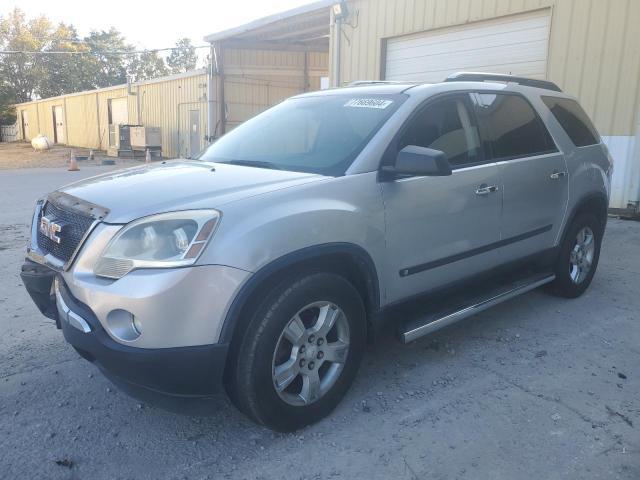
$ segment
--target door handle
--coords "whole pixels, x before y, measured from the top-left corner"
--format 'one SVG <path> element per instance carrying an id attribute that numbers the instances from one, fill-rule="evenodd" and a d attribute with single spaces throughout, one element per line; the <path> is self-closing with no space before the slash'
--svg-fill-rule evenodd
<path id="1" fill-rule="evenodd" d="M 485 184 L 482 184 L 476 189 L 475 194 L 481 196 L 485 196 L 498 191 L 498 187 L 494 185 L 493 186 L 489 186 Z"/>
<path id="2" fill-rule="evenodd" d="M 550 178 L 554 180 L 560 179 L 561 178 L 567 176 L 567 172 L 565 171 L 554 171 L 554 172 L 550 174 Z"/>

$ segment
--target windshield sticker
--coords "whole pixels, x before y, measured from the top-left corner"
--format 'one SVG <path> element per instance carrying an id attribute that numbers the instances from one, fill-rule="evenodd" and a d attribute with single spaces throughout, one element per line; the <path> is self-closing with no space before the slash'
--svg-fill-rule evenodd
<path id="1" fill-rule="evenodd" d="M 344 107 L 362 108 L 385 109 L 394 102 L 391 100 L 380 99 L 362 98 L 352 99 L 345 103 Z"/>

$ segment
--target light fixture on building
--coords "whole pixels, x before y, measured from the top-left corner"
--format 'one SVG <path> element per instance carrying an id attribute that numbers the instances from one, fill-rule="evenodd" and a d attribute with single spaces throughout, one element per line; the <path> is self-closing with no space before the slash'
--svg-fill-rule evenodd
<path id="1" fill-rule="evenodd" d="M 343 1 L 335 4 L 332 6 L 334 18 L 339 19 L 343 19 L 347 17 L 348 15 L 348 9 L 346 4 L 347 3 Z"/>

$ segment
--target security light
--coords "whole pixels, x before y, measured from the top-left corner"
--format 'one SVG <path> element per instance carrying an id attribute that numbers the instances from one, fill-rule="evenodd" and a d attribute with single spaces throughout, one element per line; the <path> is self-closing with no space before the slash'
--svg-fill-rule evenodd
<path id="1" fill-rule="evenodd" d="M 343 19 L 347 17 L 348 13 L 346 2 L 341 2 L 333 5 L 333 8 L 332 6 L 334 17 L 337 19 Z"/>

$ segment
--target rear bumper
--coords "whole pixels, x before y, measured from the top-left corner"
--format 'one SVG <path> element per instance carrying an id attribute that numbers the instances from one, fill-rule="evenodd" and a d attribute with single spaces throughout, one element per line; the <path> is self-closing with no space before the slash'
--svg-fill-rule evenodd
<path id="1" fill-rule="evenodd" d="M 46 315 L 56 319 L 58 326 L 62 329 L 65 339 L 86 359 L 97 365 L 108 376 L 125 383 L 165 395 L 198 397 L 214 395 L 223 391 L 223 377 L 228 348 L 227 344 L 217 344 L 171 348 L 139 348 L 124 345 L 113 340 L 104 329 L 91 309 L 73 297 L 62 278 L 51 270 L 27 260 L 23 268 L 22 277 L 25 287 L 40 310 Z M 53 278 L 57 278 L 57 292 L 52 292 Z M 56 294 L 60 296 L 56 306 Z"/>

